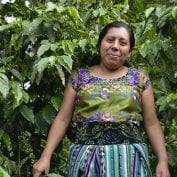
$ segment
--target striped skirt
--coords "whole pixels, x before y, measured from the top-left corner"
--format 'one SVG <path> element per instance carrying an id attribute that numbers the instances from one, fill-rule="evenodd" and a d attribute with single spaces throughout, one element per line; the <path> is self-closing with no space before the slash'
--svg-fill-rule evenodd
<path id="1" fill-rule="evenodd" d="M 69 164 L 68 177 L 152 177 L 150 168 L 148 158 L 147 146 L 142 143 L 134 143 L 132 144 L 123 144 L 101 145 L 87 145 L 75 144 L 71 145 L 70 149 L 69 158 Z"/>

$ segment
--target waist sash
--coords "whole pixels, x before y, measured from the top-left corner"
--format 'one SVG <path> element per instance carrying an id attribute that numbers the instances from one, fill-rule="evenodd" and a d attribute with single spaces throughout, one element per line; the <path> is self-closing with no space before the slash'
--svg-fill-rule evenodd
<path id="1" fill-rule="evenodd" d="M 130 143 L 142 143 L 142 133 L 141 128 L 139 124 L 139 122 L 130 120 L 123 123 L 107 122 L 96 122 L 98 121 L 90 122 L 77 122 L 77 127 L 75 144 L 86 144 L 105 145 L 113 144 Z"/>

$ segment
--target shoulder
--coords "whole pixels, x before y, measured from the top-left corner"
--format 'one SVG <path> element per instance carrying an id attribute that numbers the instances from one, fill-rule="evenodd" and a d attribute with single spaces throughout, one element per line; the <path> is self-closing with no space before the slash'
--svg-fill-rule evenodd
<path id="1" fill-rule="evenodd" d="M 143 74 L 147 74 L 147 71 L 143 69 L 138 69 L 140 68 L 136 69 L 138 68 L 133 68 L 131 67 L 129 68 L 130 72 L 134 73 Z"/>
<path id="2" fill-rule="evenodd" d="M 71 74 L 79 74 L 82 73 L 80 74 L 88 72 L 88 68 L 77 68 L 73 70 L 72 69 Z"/>
<path id="3" fill-rule="evenodd" d="M 87 78 L 88 72 L 89 72 L 87 68 L 78 68 L 73 70 L 72 69 L 70 76 L 68 80 L 72 85 L 75 90 L 77 90 L 77 89 L 81 82 L 83 82 L 84 78 Z"/>
<path id="4" fill-rule="evenodd" d="M 77 69 L 73 69 L 71 72 L 70 77 L 74 78 L 72 77 L 77 78 L 79 77 L 79 76 L 84 74 L 88 72 L 88 69 L 86 68 L 75 68 Z"/>
<path id="5" fill-rule="evenodd" d="M 151 85 L 149 76 L 146 70 L 141 69 L 129 68 L 129 74 L 131 79 L 130 82 L 132 82 L 136 85 L 139 85 L 143 90 L 149 86 Z"/>
<path id="6" fill-rule="evenodd" d="M 142 78 L 148 77 L 149 79 L 149 75 L 147 71 L 142 69 L 130 68 L 129 69 L 129 73 L 130 75 L 138 77 L 140 79 L 144 79 Z"/>

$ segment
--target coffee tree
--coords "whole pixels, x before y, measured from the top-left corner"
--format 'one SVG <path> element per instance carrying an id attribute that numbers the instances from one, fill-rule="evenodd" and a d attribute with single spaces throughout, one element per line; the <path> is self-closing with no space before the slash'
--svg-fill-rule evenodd
<path id="1" fill-rule="evenodd" d="M 139 0 L 131 1 L 126 0 L 118 1 L 103 0 L 103 1 L 90 0 L 70 1 L 62 0 L 49 1 L 18 0 L 6 2 L 2 1 L 0 3 L 0 111 L 0 176 L 4 176 L 19 177 L 32 175 L 32 165 L 38 158 L 45 144 L 48 130 L 61 104 L 64 88 L 71 70 L 88 64 L 97 52 L 96 45 L 98 34 L 101 28 L 106 24 L 114 20 L 122 20 L 130 24 L 134 29 L 136 36 L 136 46 L 129 60 L 132 66 L 146 70 L 149 74 L 153 85 L 158 116 L 164 129 L 168 153 L 171 176 L 175 176 L 177 167 L 177 161 L 175 157 L 177 156 L 177 96 L 177 72 L 176 68 L 177 60 L 177 4 L 175 0 L 164 0 L 160 2 L 156 1 Z M 68 150 L 71 140 L 68 138 L 70 133 L 68 129 L 68 135 L 58 147 L 53 157 L 51 167 L 51 177 L 58 176 L 64 176 L 66 172 Z M 151 165 L 154 170 L 156 159 L 150 150 Z"/>

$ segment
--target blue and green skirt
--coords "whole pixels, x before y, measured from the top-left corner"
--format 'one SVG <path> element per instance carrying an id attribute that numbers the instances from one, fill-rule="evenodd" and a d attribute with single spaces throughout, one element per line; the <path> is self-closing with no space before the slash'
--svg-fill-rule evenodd
<path id="1" fill-rule="evenodd" d="M 152 177 L 152 175 L 149 167 L 148 154 L 147 148 L 146 144 L 140 143 L 136 143 L 130 144 L 127 143 L 123 144 L 100 145 L 87 145 L 75 144 L 71 145 L 70 149 L 69 160 L 69 168 L 68 177 Z"/>

